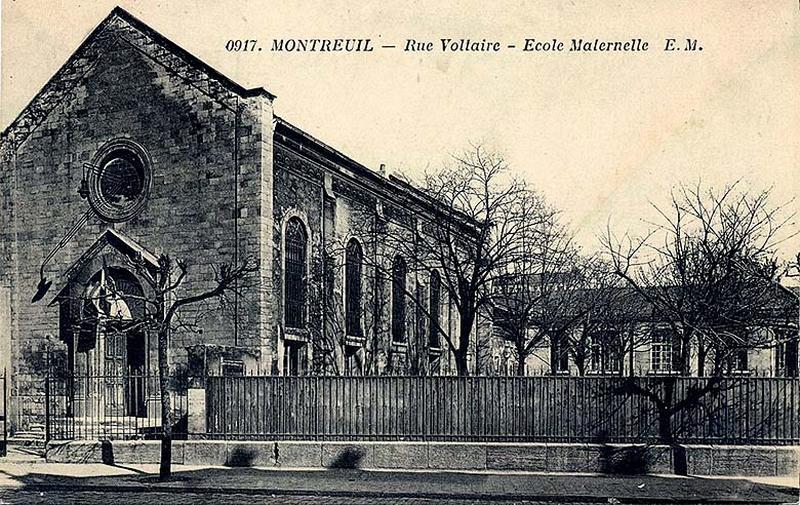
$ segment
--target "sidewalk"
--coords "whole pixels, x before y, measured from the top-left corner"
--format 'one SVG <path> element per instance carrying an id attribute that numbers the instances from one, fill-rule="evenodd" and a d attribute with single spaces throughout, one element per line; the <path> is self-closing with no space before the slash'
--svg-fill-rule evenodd
<path id="1" fill-rule="evenodd" d="M 712 478 L 660 476 L 614 476 L 579 474 L 548 474 L 362 471 L 354 470 L 285 470 L 250 468 L 204 467 L 174 465 L 174 480 L 163 484 L 157 481 L 158 465 L 137 465 L 111 466 L 99 464 L 62 464 L 35 462 L 9 462 L 0 459 L 0 487 L 36 491 L 55 491 L 174 492 L 213 493 L 226 492 L 257 495 L 296 496 L 331 496 L 445 498 L 457 499 L 486 498 L 498 501 L 531 499 L 560 503 L 579 502 L 614 503 L 614 499 L 621 503 L 798 503 L 797 479 L 778 479 Z"/>

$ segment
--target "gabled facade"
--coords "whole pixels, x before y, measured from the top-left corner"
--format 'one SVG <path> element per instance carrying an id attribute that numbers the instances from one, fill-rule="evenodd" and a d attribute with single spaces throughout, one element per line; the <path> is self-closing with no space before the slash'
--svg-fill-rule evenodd
<path id="1" fill-rule="evenodd" d="M 364 258 L 378 256 L 375 245 L 362 239 L 364 222 L 389 227 L 395 214 L 408 213 L 418 220 L 434 219 L 435 204 L 414 189 L 363 166 L 273 114 L 274 96 L 262 88 L 245 89 L 200 61 L 122 9 L 116 8 L 91 34 L 0 137 L 0 354 L 15 381 L 14 393 L 23 397 L 29 384 L 44 375 L 43 360 L 62 363 L 68 374 L 155 373 L 156 338 L 145 330 L 130 331 L 123 339 L 116 324 L 134 325 L 141 317 L 149 286 L 137 274 L 137 268 L 157 268 L 160 254 L 187 261 L 189 272 L 176 297 L 213 287 L 215 266 L 250 259 L 260 267 L 254 282 L 219 306 L 194 305 L 181 312 L 183 326 L 170 336 L 169 359 L 173 370 L 196 374 L 417 373 L 450 373 L 451 359 L 422 336 L 426 324 L 412 308 L 411 295 L 429 300 L 429 281 L 386 265 L 386 269 L 402 276 L 382 279 Z M 444 327 L 458 332 L 455 313 L 443 294 L 438 306 Z M 137 415 L 156 398 L 147 390 L 127 414 Z M 403 342 L 391 339 L 392 328 L 402 328 Z M 405 295 L 390 297 L 402 281 Z"/>

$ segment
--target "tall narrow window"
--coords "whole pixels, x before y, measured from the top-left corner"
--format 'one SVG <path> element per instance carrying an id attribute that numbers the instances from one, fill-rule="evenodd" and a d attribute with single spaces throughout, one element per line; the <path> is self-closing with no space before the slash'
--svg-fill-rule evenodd
<path id="1" fill-rule="evenodd" d="M 344 375 L 349 376 L 359 376 L 363 375 L 363 356 L 362 348 L 347 346 L 346 345 L 344 355 Z"/>
<path id="2" fill-rule="evenodd" d="M 748 347 L 749 349 L 748 340 L 748 336 L 745 334 L 741 339 L 741 344 L 734 349 L 732 351 L 728 357 L 728 372 L 749 372 Z"/>
<path id="3" fill-rule="evenodd" d="M 623 355 L 621 343 L 621 335 L 619 331 L 614 329 L 602 329 L 593 333 L 590 338 L 591 345 L 590 368 L 593 372 L 604 373 L 619 373 L 621 369 Z"/>
<path id="4" fill-rule="evenodd" d="M 284 287 L 285 323 L 287 327 L 300 328 L 305 327 L 306 317 L 305 311 L 306 291 L 306 261 L 307 235 L 303 223 L 297 218 L 291 218 L 286 225 L 285 244 L 285 264 Z"/>
<path id="5" fill-rule="evenodd" d="M 658 329 L 653 331 L 651 338 L 651 371 L 662 373 L 680 371 L 680 343 L 676 335 L 668 329 Z"/>
<path id="6" fill-rule="evenodd" d="M 787 337 L 785 332 L 779 335 L 781 337 L 776 346 L 776 376 L 789 377 L 798 377 L 798 339 L 795 335 Z"/>
<path id="7" fill-rule="evenodd" d="M 430 318 L 429 331 L 429 348 L 440 348 L 439 333 L 440 312 L 441 294 L 441 285 L 439 275 L 437 271 L 433 271 L 430 278 L 429 311 Z"/>
<path id="8" fill-rule="evenodd" d="M 564 338 L 554 338 L 551 343 L 551 373 L 569 373 L 569 351 L 566 339 Z"/>
<path id="9" fill-rule="evenodd" d="M 306 372 L 307 364 L 307 359 L 305 343 L 301 342 L 289 341 L 288 340 L 284 342 L 284 350 L 283 365 L 284 375 L 295 376 L 302 375 Z"/>
<path id="10" fill-rule="evenodd" d="M 748 349 L 746 348 L 743 348 L 735 350 L 731 359 L 730 367 L 732 372 L 745 372 L 749 370 Z"/>
<path id="11" fill-rule="evenodd" d="M 776 360 L 776 370 L 775 376 L 790 377 L 798 377 L 798 335 L 787 329 L 775 330 L 776 342 L 775 354 Z"/>
<path id="12" fill-rule="evenodd" d="M 406 300 L 405 302 L 407 268 L 405 260 L 399 255 L 394 258 L 392 269 L 392 339 L 396 342 L 404 342 L 406 339 Z"/>
<path id="13" fill-rule="evenodd" d="M 427 322 L 425 318 L 424 307 L 425 302 L 424 297 L 424 290 L 421 284 L 417 281 L 415 289 L 415 301 L 414 305 L 415 309 L 415 320 L 416 332 L 415 336 L 416 340 L 420 345 L 424 345 L 426 339 L 425 336 L 426 324 Z"/>
<path id="14" fill-rule="evenodd" d="M 348 336 L 362 336 L 361 319 L 362 273 L 362 267 L 363 255 L 361 247 L 357 240 L 351 239 L 348 244 L 346 250 L 345 266 L 346 270 L 345 298 L 346 310 L 346 331 Z"/>

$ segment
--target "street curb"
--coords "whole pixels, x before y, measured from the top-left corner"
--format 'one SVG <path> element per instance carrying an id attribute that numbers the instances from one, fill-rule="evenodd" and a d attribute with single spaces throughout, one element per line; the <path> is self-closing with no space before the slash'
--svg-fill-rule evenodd
<path id="1" fill-rule="evenodd" d="M 355 491 L 300 489 L 282 489 L 272 490 L 261 488 L 210 488 L 204 487 L 190 488 L 167 485 L 163 487 L 156 484 L 147 486 L 116 485 L 112 486 L 52 484 L 30 484 L 13 490 L 21 490 L 39 492 L 103 492 L 126 493 L 147 493 L 151 492 L 183 494 L 188 493 L 205 495 L 224 493 L 233 493 L 254 496 L 311 496 L 315 497 L 392 498 L 471 500 L 477 499 L 501 503 L 505 502 L 534 501 L 553 503 L 607 503 L 613 498 L 620 504 L 697 504 L 711 505 L 732 504 L 771 505 L 787 503 L 782 500 L 756 500 L 744 498 L 726 498 L 720 499 L 701 497 L 694 498 L 626 497 L 617 497 L 571 494 L 557 495 L 536 495 L 508 494 L 500 496 L 475 493 L 422 493 Z M 793 488 L 781 488 L 793 491 Z"/>
<path id="2" fill-rule="evenodd" d="M 642 465 L 643 474 L 674 473 L 673 452 L 666 446 L 649 446 L 635 444 L 499 443 L 356 441 L 272 441 L 188 440 L 173 442 L 173 463 L 182 464 L 221 466 L 307 468 L 330 468 L 342 464 L 365 470 L 398 469 L 524 471 L 561 473 L 578 471 L 613 475 L 620 472 L 615 468 L 633 464 Z M 685 445 L 687 472 L 692 475 L 721 476 L 795 476 L 800 468 L 800 446 L 729 446 Z M 46 461 L 60 463 L 155 464 L 160 462 L 160 443 L 156 441 L 105 441 L 74 440 L 47 443 Z M 636 459 L 646 456 L 644 462 Z"/>

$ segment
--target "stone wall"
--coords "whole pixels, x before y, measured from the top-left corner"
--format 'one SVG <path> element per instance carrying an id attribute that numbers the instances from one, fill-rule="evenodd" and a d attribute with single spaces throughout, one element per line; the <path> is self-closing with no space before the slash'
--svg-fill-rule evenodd
<path id="1" fill-rule="evenodd" d="M 393 220 L 400 211 L 370 183 L 358 181 L 348 170 L 308 150 L 298 148 L 283 140 L 275 142 L 274 171 L 274 230 L 272 241 L 275 253 L 272 280 L 274 291 L 274 347 L 273 370 L 283 374 L 284 340 L 307 340 L 306 350 L 309 370 L 313 373 L 343 373 L 348 366 L 344 354 L 355 354 L 362 373 L 424 374 L 434 372 L 431 357 L 440 353 L 430 353 L 426 336 L 428 329 L 427 316 L 419 311 L 411 296 L 417 293 L 423 304 L 427 303 L 429 292 L 429 278 L 410 267 L 407 278 L 406 321 L 406 343 L 391 342 L 391 264 L 395 251 L 379 239 L 384 228 L 397 227 Z M 308 317 L 307 332 L 299 334 L 283 324 L 284 226 L 291 217 L 301 218 L 308 232 Z M 345 249 L 351 239 L 358 240 L 364 256 L 362 270 L 362 341 L 345 336 Z M 441 326 L 452 336 L 458 333 L 458 319 L 456 309 L 447 300 L 443 289 L 443 298 Z M 455 373 L 447 343 L 442 341 L 442 352 L 434 373 Z M 326 289 L 323 260 L 324 250 L 329 256 L 331 285 Z M 345 353 L 347 343 L 351 348 Z"/>
<path id="2" fill-rule="evenodd" d="M 250 466 L 266 468 L 350 468 L 395 470 L 510 471 L 626 474 L 634 473 L 673 474 L 672 454 L 668 447 L 613 444 L 604 446 L 591 444 L 409 442 L 351 442 L 245 441 L 190 440 L 173 442 L 173 463 L 187 465 Z M 743 476 L 796 476 L 800 468 L 800 447 L 736 446 L 686 446 L 688 475 Z M 159 441 L 113 441 L 103 453 L 103 443 L 90 441 L 54 442 L 47 447 L 47 461 L 64 463 L 85 463 L 142 464 L 159 462 Z"/>
<path id="3" fill-rule="evenodd" d="M 261 276 L 270 278 L 272 248 L 261 248 L 264 230 L 272 228 L 271 194 L 272 184 L 271 162 L 272 150 L 272 103 L 266 96 L 240 97 L 217 77 L 199 70 L 195 64 L 121 18 L 112 16 L 76 53 L 28 109 L 39 113 L 34 119 L 27 110 L 3 137 L 3 160 L 0 172 L 0 287 L 10 286 L 10 329 L 13 371 L 21 386 L 44 373 L 31 358 L 47 335 L 58 338 L 58 307 L 47 305 L 62 286 L 64 273 L 108 227 L 116 229 L 156 255 L 166 254 L 189 263 L 189 274 L 174 295 L 178 297 L 200 292 L 214 285 L 214 267 L 249 257 L 262 266 Z M 43 274 L 54 284 L 46 298 L 34 305 L 30 301 L 39 280 L 39 267 L 48 252 L 88 209 L 87 201 L 78 194 L 87 165 L 107 142 L 120 138 L 133 140 L 146 150 L 152 161 L 152 189 L 143 212 L 126 222 L 111 224 L 92 214 L 83 228 L 48 262 Z M 177 330 L 171 338 L 172 363 L 186 362 L 185 347 L 201 343 L 263 347 L 270 334 L 261 327 L 268 322 L 269 291 L 253 289 L 232 307 L 194 306 L 182 310 L 182 318 L 201 327 L 203 331 Z"/>

